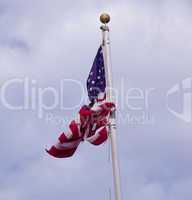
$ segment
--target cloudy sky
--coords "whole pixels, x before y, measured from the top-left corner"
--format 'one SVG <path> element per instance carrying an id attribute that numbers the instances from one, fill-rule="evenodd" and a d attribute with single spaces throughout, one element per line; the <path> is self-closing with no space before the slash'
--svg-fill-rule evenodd
<path id="1" fill-rule="evenodd" d="M 80 105 L 86 102 L 85 82 L 101 39 L 98 17 L 102 11 L 110 12 L 112 20 L 110 24 L 111 34 L 111 48 L 114 84 L 118 107 L 118 141 L 121 171 L 122 194 L 124 200 L 192 200 L 192 160 L 191 156 L 192 148 L 192 120 L 190 115 L 192 111 L 191 68 L 192 58 L 191 54 L 192 48 L 192 16 L 191 12 L 192 2 L 188 0 L 150 0 L 92 1 L 82 0 L 74 2 L 57 0 L 0 0 L 0 90 L 1 94 L 0 103 L 1 110 L 0 115 L 0 200 L 50 200 L 54 198 L 96 200 L 110 199 L 110 189 L 113 197 L 113 186 L 108 143 L 100 147 L 94 147 L 87 143 L 82 143 L 75 156 L 69 159 L 55 159 L 49 156 L 44 152 L 45 148 L 53 144 L 60 132 L 67 128 L 67 124 L 75 115 Z M 59 104 L 48 110 L 40 108 L 38 91 L 45 88 L 54 88 L 63 101 L 64 107 L 70 109 L 61 109 Z M 28 98 L 29 106 L 24 109 L 14 110 L 5 105 L 5 98 L 8 103 L 14 106 L 23 105 Z M 54 99 L 51 93 L 47 93 L 42 100 L 45 105 L 53 105 Z M 28 96 L 25 96 L 23 86 L 28 80 Z M 7 83 L 17 79 L 21 81 L 10 85 L 4 94 Z M 63 88 L 64 94 L 60 94 L 60 80 L 64 81 Z M 184 79 L 189 83 L 187 89 L 183 88 L 186 84 L 181 84 Z M 35 104 L 33 108 L 29 105 L 33 102 Z M 41 109 L 42 116 L 38 115 Z M 130 99 L 129 95 L 136 97 Z"/>

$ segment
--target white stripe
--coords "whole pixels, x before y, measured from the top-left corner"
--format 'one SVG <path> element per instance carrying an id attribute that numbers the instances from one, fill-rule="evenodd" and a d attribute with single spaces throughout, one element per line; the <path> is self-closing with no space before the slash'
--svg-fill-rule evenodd
<path id="1" fill-rule="evenodd" d="M 95 111 L 99 111 L 103 109 L 100 107 L 101 103 L 97 102 L 96 102 L 91 109 L 91 110 Z"/>
<path id="2" fill-rule="evenodd" d="M 101 127 L 97 130 L 93 136 L 89 137 L 86 138 L 87 141 L 91 143 L 95 142 L 99 137 L 100 136 L 99 132 L 105 127 L 103 126 Z"/>
<path id="3" fill-rule="evenodd" d="M 80 118 L 80 114 L 78 114 L 75 120 L 76 125 L 77 125 L 79 138 L 80 136 L 81 138 L 82 134 L 80 130 L 80 125 L 81 123 Z"/>
<path id="4" fill-rule="evenodd" d="M 66 134 L 64 133 L 67 139 L 71 139 L 73 135 L 70 129 Z"/>
<path id="5" fill-rule="evenodd" d="M 77 114 L 75 122 L 78 124 L 80 124 L 80 114 Z"/>
<path id="6" fill-rule="evenodd" d="M 74 148 L 78 146 L 81 141 L 81 139 L 79 139 L 79 140 L 71 142 L 63 143 L 63 144 L 59 142 L 55 145 L 56 148 L 61 150 L 65 149 Z"/>
<path id="7" fill-rule="evenodd" d="M 86 141 L 86 137 L 87 138 L 89 134 L 90 125 L 90 123 L 85 131 L 84 138 Z"/>
<path id="8" fill-rule="evenodd" d="M 116 109 L 117 108 L 113 107 L 111 108 L 111 112 L 115 111 Z"/>

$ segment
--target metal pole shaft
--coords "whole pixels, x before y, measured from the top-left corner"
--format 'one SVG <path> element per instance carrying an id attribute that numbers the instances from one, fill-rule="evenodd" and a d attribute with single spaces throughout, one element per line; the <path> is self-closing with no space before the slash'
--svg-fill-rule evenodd
<path id="1" fill-rule="evenodd" d="M 116 121 L 115 112 L 111 115 L 110 119 L 110 123 L 109 127 L 111 143 L 112 164 L 113 170 L 114 182 L 115 196 L 115 200 L 121 200 L 121 192 L 120 175 L 120 171 L 117 146 L 116 126 Z M 113 102 L 114 102 L 113 92 L 112 87 L 112 72 L 111 68 L 110 51 L 110 44 L 109 33 L 109 29 L 107 25 L 104 25 L 101 27 L 103 39 L 103 49 L 104 61 L 106 78 L 107 88 L 107 94 L 106 92 L 107 100 Z"/>

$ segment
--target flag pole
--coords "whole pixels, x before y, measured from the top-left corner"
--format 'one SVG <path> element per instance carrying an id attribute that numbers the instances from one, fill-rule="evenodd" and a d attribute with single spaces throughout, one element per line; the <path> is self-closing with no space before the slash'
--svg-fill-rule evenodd
<path id="1" fill-rule="evenodd" d="M 113 102 L 114 102 L 114 99 L 112 87 L 112 72 L 111 68 L 110 51 L 109 26 L 108 28 L 107 24 L 110 20 L 110 16 L 108 14 L 104 13 L 100 16 L 100 21 L 104 24 L 101 26 L 102 34 L 102 40 L 103 40 L 102 44 L 104 59 L 105 70 L 106 78 L 106 83 L 107 89 L 106 96 L 108 101 Z M 110 117 L 109 129 L 111 142 L 112 165 L 113 169 L 114 184 L 115 194 L 115 200 L 121 200 L 121 192 L 120 175 L 120 171 L 117 146 L 116 126 L 116 121 L 115 110 Z"/>

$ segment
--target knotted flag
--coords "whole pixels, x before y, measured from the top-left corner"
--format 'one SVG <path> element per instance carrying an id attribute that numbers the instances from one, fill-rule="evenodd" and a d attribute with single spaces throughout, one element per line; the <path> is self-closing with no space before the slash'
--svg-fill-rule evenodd
<path id="1" fill-rule="evenodd" d="M 87 106 L 83 106 L 79 111 L 77 119 L 72 121 L 69 126 L 69 128 L 67 132 L 63 132 L 58 139 L 58 142 L 54 145 L 52 146 L 50 150 L 47 150 L 48 153 L 53 156 L 59 158 L 63 158 L 72 156 L 81 142 L 86 140 L 87 141 L 94 145 L 99 145 L 103 143 L 107 140 L 109 135 L 108 124 L 108 118 L 111 112 L 115 109 L 115 105 L 114 104 L 109 102 L 104 102 L 106 103 L 99 103 L 95 104 L 91 109 Z"/>
<path id="2" fill-rule="evenodd" d="M 87 81 L 87 86 L 88 94 L 90 101 L 95 104 L 86 105 L 82 106 L 78 113 L 76 120 L 70 121 L 69 128 L 67 132 L 63 132 L 58 139 L 57 143 L 50 148 L 47 152 L 51 155 L 58 158 L 62 158 L 71 157 L 75 152 L 79 145 L 83 141 L 87 141 L 94 145 L 99 145 L 103 143 L 107 140 L 109 135 L 109 131 L 108 127 L 109 117 L 115 109 L 114 103 L 105 101 L 105 94 L 106 84 L 104 64 L 104 60 L 103 56 L 102 47 L 100 47 L 94 60 L 94 62 L 90 72 Z M 101 100 L 100 96 L 104 96 Z"/>

